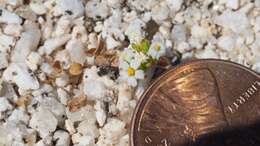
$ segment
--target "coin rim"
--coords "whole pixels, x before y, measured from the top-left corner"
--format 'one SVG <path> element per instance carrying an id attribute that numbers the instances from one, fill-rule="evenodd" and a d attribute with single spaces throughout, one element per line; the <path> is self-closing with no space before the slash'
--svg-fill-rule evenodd
<path id="1" fill-rule="evenodd" d="M 148 93 L 152 87 L 154 87 L 155 84 L 159 83 L 160 79 L 166 76 L 171 72 L 176 71 L 183 67 L 197 64 L 202 63 L 207 63 L 211 62 L 224 63 L 230 65 L 232 65 L 245 70 L 249 72 L 253 75 L 260 79 L 260 74 L 253 70 L 248 67 L 242 65 L 238 63 L 226 60 L 218 59 L 199 59 L 195 60 L 191 60 L 176 66 L 177 67 L 172 67 L 164 72 L 164 73 L 154 80 L 145 91 L 139 99 L 139 100 L 135 108 L 133 113 L 132 114 L 131 123 L 130 121 L 131 126 L 130 129 L 130 146 L 134 146 L 134 131 L 135 123 L 137 119 L 137 113 L 138 113 L 141 106 L 146 98 L 145 98 Z"/>

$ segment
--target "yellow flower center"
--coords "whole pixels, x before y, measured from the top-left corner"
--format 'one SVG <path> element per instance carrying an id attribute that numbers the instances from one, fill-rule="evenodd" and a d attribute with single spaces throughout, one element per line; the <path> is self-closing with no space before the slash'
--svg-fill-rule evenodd
<path id="1" fill-rule="evenodd" d="M 161 49 L 160 45 L 158 43 L 155 48 L 155 49 L 158 53 Z"/>
<path id="2" fill-rule="evenodd" d="M 134 76 L 135 74 L 135 69 L 131 67 L 129 67 L 128 70 L 128 75 L 130 76 Z"/>

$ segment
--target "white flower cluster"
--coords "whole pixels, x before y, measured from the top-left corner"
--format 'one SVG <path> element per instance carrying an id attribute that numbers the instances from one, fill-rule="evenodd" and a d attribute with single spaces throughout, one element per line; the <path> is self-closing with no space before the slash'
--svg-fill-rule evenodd
<path id="1" fill-rule="evenodd" d="M 132 32 L 130 36 L 130 45 L 126 48 L 125 48 L 120 57 L 120 62 L 119 66 L 120 70 L 121 79 L 127 81 L 129 85 L 134 87 L 137 86 L 138 80 L 141 80 L 145 78 L 145 74 L 147 70 L 153 66 L 158 61 L 161 56 L 165 55 L 166 51 L 166 48 L 165 41 L 161 35 L 160 33 L 155 34 L 151 43 L 144 37 L 143 33 L 139 32 Z"/>

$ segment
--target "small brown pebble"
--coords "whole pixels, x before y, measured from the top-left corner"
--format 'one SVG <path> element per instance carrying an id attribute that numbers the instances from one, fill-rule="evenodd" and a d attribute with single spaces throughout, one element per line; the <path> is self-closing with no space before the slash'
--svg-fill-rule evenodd
<path id="1" fill-rule="evenodd" d="M 76 112 L 77 111 L 82 107 L 86 105 L 86 101 L 87 101 L 85 96 L 83 95 L 79 95 L 81 96 L 75 97 L 70 101 L 69 101 L 68 105 L 69 107 L 69 111 L 72 112 Z"/>
<path id="2" fill-rule="evenodd" d="M 102 53 L 104 54 L 101 54 L 97 56 L 96 56 L 95 60 L 95 64 L 99 66 L 110 66 L 112 63 L 114 67 L 115 66 L 117 65 L 118 57 L 117 58 L 116 54 L 112 53 L 113 54 L 106 53 Z"/>
<path id="3" fill-rule="evenodd" d="M 85 53 L 88 57 L 91 57 L 95 55 L 97 51 L 97 49 L 93 48 L 92 49 L 88 49 Z"/>
<path id="4" fill-rule="evenodd" d="M 59 74 L 60 73 L 62 72 L 62 67 L 60 62 L 59 61 L 55 61 L 52 66 L 54 69 L 55 73 Z"/>
<path id="5" fill-rule="evenodd" d="M 82 65 L 78 63 L 74 63 L 70 66 L 69 71 L 69 73 L 72 75 L 80 75 L 82 72 Z"/>
<path id="6" fill-rule="evenodd" d="M 20 107 L 24 107 L 24 108 L 28 105 L 30 104 L 31 100 L 31 96 L 23 96 L 17 99 L 19 100 L 16 101 L 16 105 Z"/>
<path id="7" fill-rule="evenodd" d="M 148 21 L 146 26 L 147 26 L 145 30 L 146 33 L 147 31 L 147 38 L 148 40 L 152 40 L 153 36 L 157 33 L 155 32 L 158 32 L 160 26 L 153 20 L 151 19 L 152 20 Z"/>
<path id="8" fill-rule="evenodd" d="M 75 85 L 78 86 L 78 83 L 79 85 L 82 79 L 82 76 L 80 75 L 72 75 L 74 76 L 70 76 L 69 81 L 69 82 L 71 85 Z"/>
<path id="9" fill-rule="evenodd" d="M 111 59 L 111 66 L 116 67 L 120 66 L 119 65 L 119 57 L 115 56 Z"/>
<path id="10" fill-rule="evenodd" d="M 31 0 L 25 0 L 23 1 L 25 5 L 27 5 L 31 3 Z"/>
<path id="11" fill-rule="evenodd" d="M 165 57 L 160 57 L 158 62 L 157 67 L 167 69 L 171 66 L 171 60 L 169 58 Z"/>
<path id="12" fill-rule="evenodd" d="M 96 64 L 100 66 L 101 66 L 104 65 L 102 66 L 110 65 L 109 59 L 110 58 L 105 55 L 98 55 L 97 57 L 96 55 L 95 64 Z"/>

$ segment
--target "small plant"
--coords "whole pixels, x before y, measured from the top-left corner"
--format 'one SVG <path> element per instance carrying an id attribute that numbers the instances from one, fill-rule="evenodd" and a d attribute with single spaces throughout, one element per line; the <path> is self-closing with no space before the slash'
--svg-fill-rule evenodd
<path id="1" fill-rule="evenodd" d="M 130 45 L 126 48 L 125 48 L 120 57 L 120 64 L 119 66 L 120 70 L 120 74 L 123 80 L 127 81 L 129 85 L 134 87 L 137 86 L 138 80 L 141 80 L 145 78 L 145 74 L 148 69 L 155 65 L 161 56 L 165 55 L 166 49 L 165 45 L 165 41 L 158 32 L 153 38 L 151 42 L 143 37 L 133 34 L 131 37 L 130 41 Z"/>

